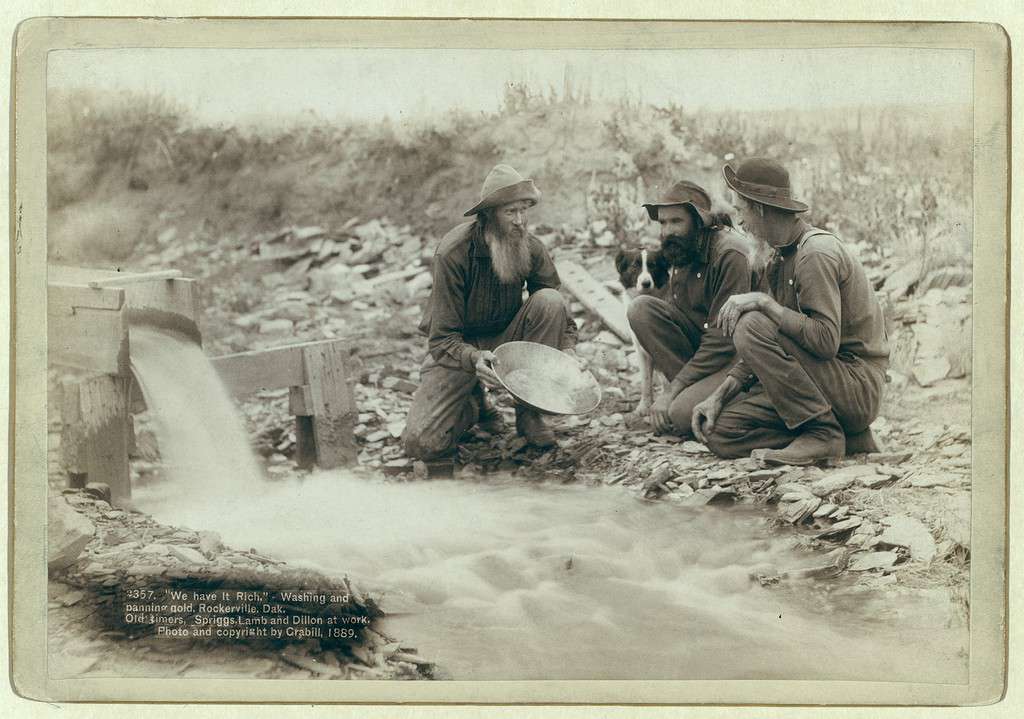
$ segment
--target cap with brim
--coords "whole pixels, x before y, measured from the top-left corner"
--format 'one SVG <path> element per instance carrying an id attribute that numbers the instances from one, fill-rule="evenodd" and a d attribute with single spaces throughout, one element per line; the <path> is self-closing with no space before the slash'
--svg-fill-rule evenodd
<path id="1" fill-rule="evenodd" d="M 508 165 L 496 165 L 486 177 L 482 186 L 478 203 L 464 213 L 464 216 L 471 216 L 484 209 L 500 206 L 519 201 L 528 201 L 532 204 L 539 202 L 541 194 L 535 185 L 532 179 L 523 178 L 521 174 Z"/>
<path id="2" fill-rule="evenodd" d="M 696 212 L 705 227 L 709 227 L 711 223 L 711 201 L 706 191 L 697 184 L 686 181 L 680 181 L 673 185 L 663 197 L 656 202 L 642 204 L 651 219 L 657 221 L 659 208 L 674 206 L 689 206 Z"/>
<path id="3" fill-rule="evenodd" d="M 810 209 L 808 205 L 793 198 L 788 171 L 778 163 L 764 158 L 754 158 L 743 162 L 736 171 L 728 164 L 723 167 L 723 175 L 728 186 L 739 195 L 756 202 L 794 213 L 804 212 Z"/>

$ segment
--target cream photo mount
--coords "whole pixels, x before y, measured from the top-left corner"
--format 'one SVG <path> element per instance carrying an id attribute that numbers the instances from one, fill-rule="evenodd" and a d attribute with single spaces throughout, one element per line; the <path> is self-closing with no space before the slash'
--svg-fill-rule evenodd
<path id="1" fill-rule="evenodd" d="M 14 304 L 12 487 L 12 679 L 20 695 L 47 701 L 131 701 L 411 703 L 754 704 L 955 705 L 990 703 L 1001 698 L 1006 678 L 1008 414 L 1008 306 L 1007 263 L 1009 242 L 1008 39 L 995 25 L 947 23 L 889 23 L 337 19 L 229 19 L 35 18 L 20 25 L 15 39 L 13 216 Z M 522 681 L 348 682 L 196 679 L 49 679 L 46 664 L 46 445 L 46 358 L 47 354 L 46 65 L 50 51 L 119 48 L 367 48 L 636 49 L 641 49 L 898 47 L 962 49 L 974 52 L 974 275 L 986 279 L 973 287 L 974 331 L 972 390 L 972 541 L 969 682 L 961 685 L 873 682 L 732 680 L 702 681 Z"/>

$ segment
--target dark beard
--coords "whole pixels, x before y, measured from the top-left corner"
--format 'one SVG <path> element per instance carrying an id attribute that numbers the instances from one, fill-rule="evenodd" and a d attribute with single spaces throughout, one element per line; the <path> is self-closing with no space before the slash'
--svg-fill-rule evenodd
<path id="1" fill-rule="evenodd" d="M 699 263 L 702 258 L 698 232 L 694 232 L 686 236 L 676 235 L 670 235 L 662 240 L 661 247 L 662 254 L 671 267 L 682 267 Z"/>
<path id="2" fill-rule="evenodd" d="M 528 276 L 531 268 L 531 257 L 525 231 L 519 234 L 514 233 L 500 234 L 497 228 L 489 228 L 485 233 L 485 240 L 490 251 L 492 269 L 501 282 L 508 284 L 522 283 Z"/>

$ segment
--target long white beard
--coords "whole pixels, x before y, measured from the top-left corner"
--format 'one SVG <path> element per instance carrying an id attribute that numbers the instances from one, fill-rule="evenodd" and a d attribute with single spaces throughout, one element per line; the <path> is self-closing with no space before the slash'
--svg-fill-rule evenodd
<path id="1" fill-rule="evenodd" d="M 499 279 L 504 283 L 509 284 L 520 283 L 528 277 L 531 267 L 531 259 L 525 231 L 520 237 L 509 235 L 499 236 L 495 231 L 486 231 L 485 237 L 491 256 L 492 268 Z"/>

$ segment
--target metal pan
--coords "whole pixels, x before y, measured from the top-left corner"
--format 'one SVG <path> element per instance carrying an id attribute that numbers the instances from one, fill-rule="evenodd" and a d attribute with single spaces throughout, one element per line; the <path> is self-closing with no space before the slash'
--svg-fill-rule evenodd
<path id="1" fill-rule="evenodd" d="M 516 341 L 502 344 L 494 350 L 495 357 L 494 370 L 505 389 L 518 401 L 546 414 L 565 415 L 583 414 L 593 411 L 601 402 L 601 390 L 595 378 L 589 371 L 582 370 L 572 357 L 552 347 L 534 342 Z"/>

